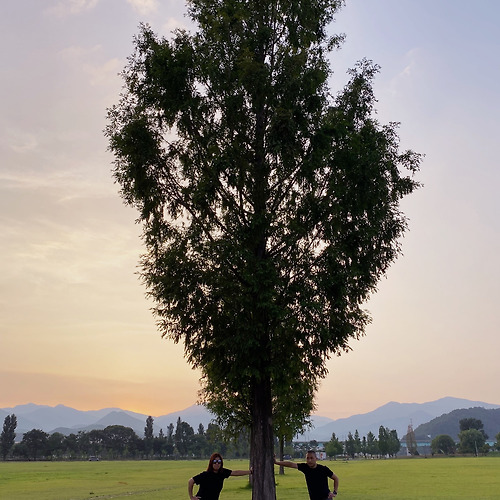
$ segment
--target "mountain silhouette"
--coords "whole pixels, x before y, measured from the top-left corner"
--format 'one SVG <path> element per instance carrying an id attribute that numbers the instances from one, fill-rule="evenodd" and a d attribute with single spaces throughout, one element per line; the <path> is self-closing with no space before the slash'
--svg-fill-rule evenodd
<path id="1" fill-rule="evenodd" d="M 410 423 L 416 428 L 421 425 L 454 410 L 478 407 L 489 409 L 500 408 L 500 405 L 449 397 L 426 403 L 406 403 L 390 402 L 370 412 L 336 420 L 316 415 L 311 416 L 313 427 L 295 438 L 296 441 L 329 441 L 333 432 L 339 439 L 344 440 L 349 432 L 354 433 L 357 429 L 361 437 L 370 432 L 378 436 L 379 427 L 382 426 L 397 430 L 399 438 L 404 436 Z M 48 433 L 60 432 L 66 435 L 80 431 L 88 431 L 94 429 L 102 429 L 109 425 L 121 425 L 132 428 L 139 437 L 143 437 L 147 415 L 116 408 L 107 408 L 89 411 L 82 411 L 62 405 L 52 406 L 29 404 L 0 409 L 0 422 L 9 414 L 15 414 L 18 422 L 16 433 L 20 435 L 33 429 L 40 429 Z M 193 427 L 196 433 L 200 422 L 206 430 L 209 423 L 214 420 L 214 416 L 205 407 L 198 405 L 193 405 L 187 408 L 157 417 L 153 416 L 154 421 L 153 426 L 156 436 L 161 428 L 165 434 L 170 423 L 175 427 L 179 418 Z"/>
<path id="2" fill-rule="evenodd" d="M 442 434 L 451 436 L 456 442 L 458 439 L 458 435 L 460 431 L 460 420 L 468 418 L 473 418 L 481 421 L 483 425 L 483 429 L 490 441 L 494 441 L 496 436 L 500 431 L 500 408 L 486 409 L 482 407 L 474 407 L 467 409 L 457 409 L 433 419 L 420 425 L 414 429 L 416 440 L 422 440 L 428 438 L 428 436 L 435 437 Z"/>
<path id="3" fill-rule="evenodd" d="M 500 407 L 500 405 L 486 403 L 451 397 L 446 397 L 435 401 L 424 403 L 406 403 L 390 402 L 369 413 L 354 415 L 350 417 L 336 420 L 308 431 L 296 439 L 308 441 L 314 439 L 318 441 L 329 441 L 333 431 L 340 440 L 345 440 L 349 432 L 354 433 L 357 429 L 360 436 L 366 436 L 370 431 L 377 437 L 380 426 L 387 427 L 391 430 L 395 428 L 400 438 L 407 433 L 408 426 L 411 422 L 414 428 L 439 416 L 457 409 L 480 407 L 491 409 Z"/>

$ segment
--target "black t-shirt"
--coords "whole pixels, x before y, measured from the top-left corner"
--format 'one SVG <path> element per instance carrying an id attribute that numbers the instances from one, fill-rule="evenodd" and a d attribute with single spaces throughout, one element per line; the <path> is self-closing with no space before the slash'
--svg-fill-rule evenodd
<path id="1" fill-rule="evenodd" d="M 313 468 L 309 467 L 306 463 L 298 463 L 297 467 L 305 476 L 307 486 L 309 494 L 311 500 L 326 500 L 329 494 L 328 479 L 332 477 L 333 473 L 328 467 L 318 464 Z"/>
<path id="2" fill-rule="evenodd" d="M 200 487 L 196 495 L 203 500 L 218 500 L 223 486 L 223 481 L 231 475 L 232 470 L 221 468 L 217 473 L 205 471 L 193 477 L 194 483 L 200 486 Z"/>

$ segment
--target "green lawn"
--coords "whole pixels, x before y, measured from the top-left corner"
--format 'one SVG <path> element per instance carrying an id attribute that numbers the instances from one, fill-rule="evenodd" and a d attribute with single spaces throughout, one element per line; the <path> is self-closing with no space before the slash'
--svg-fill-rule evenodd
<path id="1" fill-rule="evenodd" d="M 190 477 L 206 468 L 206 461 L 142 461 L 112 462 L 103 461 L 99 462 L 0 462 L 0 500 L 60 500 L 141 498 L 151 500 L 187 500 L 187 482 Z M 500 499 L 500 457 L 481 457 L 477 458 L 445 458 L 343 461 L 321 461 L 328 466 L 340 477 L 339 499 L 354 500 L 422 500 L 465 498 L 473 500 Z M 294 469 L 285 469 L 285 476 L 278 475 L 278 467 L 275 467 L 277 487 L 277 500 L 308 500 L 303 474 Z M 226 480 L 220 500 L 251 500 L 247 477 L 232 477 Z M 228 461 L 224 465 L 230 469 L 248 469 L 248 461 Z"/>

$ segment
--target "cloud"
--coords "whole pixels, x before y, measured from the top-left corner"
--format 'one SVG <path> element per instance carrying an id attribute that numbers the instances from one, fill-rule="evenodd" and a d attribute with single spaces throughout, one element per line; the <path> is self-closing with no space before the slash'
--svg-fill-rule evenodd
<path id="1" fill-rule="evenodd" d="M 156 12 L 159 6 L 158 0 L 126 0 L 140 15 L 147 15 Z"/>
<path id="2" fill-rule="evenodd" d="M 14 151 L 16 153 L 24 153 L 35 150 L 39 145 L 39 141 L 37 137 L 33 134 L 28 132 L 17 130 L 8 130 L 3 142 L 5 141 L 7 147 Z"/>
<path id="3" fill-rule="evenodd" d="M 170 33 L 176 30 L 188 30 L 189 26 L 187 24 L 175 17 L 171 17 L 164 23 L 163 27 L 166 32 Z"/>
<path id="4" fill-rule="evenodd" d="M 391 89 L 393 93 L 397 93 L 397 88 L 401 85 L 412 81 L 418 74 L 419 70 L 419 66 L 418 62 L 420 59 L 421 52 L 419 48 L 415 48 L 407 52 L 405 56 L 406 63 L 402 70 L 391 80 Z"/>
<path id="5" fill-rule="evenodd" d="M 78 15 L 84 12 L 89 11 L 96 7 L 100 0 L 61 0 L 55 5 L 47 10 L 48 13 L 57 17 L 62 18 L 74 15 Z"/>
<path id="6" fill-rule="evenodd" d="M 73 70 L 84 74 L 88 77 L 89 84 L 94 87 L 100 86 L 115 85 L 119 82 L 118 74 L 123 67 L 123 62 L 117 58 L 113 58 L 100 62 L 95 61 L 102 53 L 102 46 L 97 45 L 87 48 L 79 46 L 70 46 L 60 51 L 59 55 L 64 62 Z"/>
<path id="7" fill-rule="evenodd" d="M 27 167 L 0 171 L 1 192 L 5 193 L 9 192 L 32 197 L 41 191 L 59 201 L 78 198 L 86 198 L 90 199 L 116 197 L 117 188 L 111 182 L 110 174 L 105 170 L 103 175 L 99 170 L 94 174 L 94 164 L 90 161 L 78 162 L 75 158 L 73 168 L 65 171 L 55 166 L 44 168 L 39 167 L 33 168 Z M 103 182 L 104 175 L 108 182 Z"/>

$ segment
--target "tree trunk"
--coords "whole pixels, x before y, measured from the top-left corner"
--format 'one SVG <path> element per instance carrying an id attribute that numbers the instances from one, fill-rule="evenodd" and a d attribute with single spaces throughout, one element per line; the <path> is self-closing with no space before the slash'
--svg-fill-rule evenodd
<path id="1" fill-rule="evenodd" d="M 251 441 L 251 465 L 253 468 L 253 479 L 252 500 L 276 500 L 274 469 L 274 454 L 272 420 L 272 408 L 270 382 L 269 379 L 253 383 L 252 394 L 252 418 Z"/>
<path id="2" fill-rule="evenodd" d="M 279 447 L 280 447 L 279 452 L 279 460 L 282 461 L 283 461 L 284 457 L 284 443 L 285 439 L 284 436 L 280 436 Z M 284 475 L 284 466 L 280 466 L 279 469 L 279 475 Z"/>

